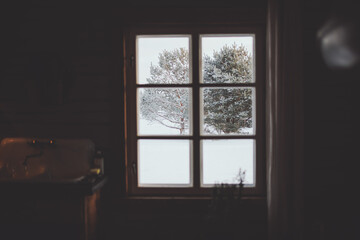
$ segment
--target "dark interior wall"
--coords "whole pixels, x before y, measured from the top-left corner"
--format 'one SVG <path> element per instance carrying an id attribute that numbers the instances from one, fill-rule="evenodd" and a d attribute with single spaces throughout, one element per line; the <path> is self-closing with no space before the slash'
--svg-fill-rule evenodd
<path id="1" fill-rule="evenodd" d="M 102 6 L 98 7 L 91 3 L 77 2 L 68 5 L 57 1 L 25 1 L 21 4 L 12 4 L 5 7 L 2 17 L 2 36 L 0 74 L 0 139 L 4 137 L 71 138 L 91 138 L 97 146 L 103 149 L 106 156 L 105 171 L 112 179 L 117 178 L 116 183 L 109 181 L 112 186 L 106 194 L 102 194 L 102 199 L 111 199 L 113 189 L 124 189 L 120 185 L 121 165 L 123 150 L 123 134 L 122 109 L 115 109 L 121 105 L 122 87 L 122 80 L 116 72 L 122 66 L 113 58 L 115 54 L 119 55 L 116 60 L 121 59 L 121 52 L 114 53 L 112 38 L 113 31 L 109 15 L 112 7 Z M 108 219 L 109 214 L 105 213 L 103 208 L 101 212 L 101 219 Z M 58 207 L 68 212 L 66 204 L 58 203 Z M 112 231 L 114 239 L 119 237 L 121 233 Z M 111 211 L 114 207 L 109 207 L 105 211 Z"/>
<path id="2" fill-rule="evenodd" d="M 358 156 L 357 152 L 358 144 L 357 136 L 359 132 L 358 121 L 359 97 L 358 93 L 359 85 L 359 65 L 348 69 L 331 69 L 326 66 L 321 54 L 317 34 L 318 30 L 332 17 L 336 15 L 346 15 L 356 6 L 350 1 L 304 1 L 303 28 L 304 56 L 304 109 L 305 131 L 305 184 L 305 217 L 306 239 L 359 239 L 358 227 L 359 223 L 358 190 L 357 182 Z"/>
<path id="3" fill-rule="evenodd" d="M 245 7 L 265 14 L 266 0 L 256 1 L 142 1 L 123 1 L 116 3 L 98 3 L 75 1 L 70 4 L 66 4 L 59 1 L 28 1 L 18 5 L 14 4 L 8 5 L 3 16 L 2 40 L 6 42 L 1 45 L 0 84 L 0 137 L 91 138 L 105 153 L 105 171 L 110 180 L 102 192 L 101 231 L 101 239 L 139 239 L 145 236 L 149 239 L 198 239 L 202 232 L 201 224 L 208 210 L 209 200 L 197 199 L 145 199 L 124 199 L 125 184 L 124 177 L 124 160 L 123 90 L 122 27 L 129 17 L 136 21 L 136 17 L 128 13 L 123 7 L 136 13 L 137 9 L 142 9 L 182 8 L 185 12 L 192 9 L 193 16 L 188 19 L 201 19 L 201 11 L 219 8 L 237 7 L 243 11 Z M 255 201 L 249 201 L 243 214 L 248 220 L 244 228 L 252 238 L 262 239 L 266 234 L 266 199 Z M 165 11 L 163 16 L 164 21 L 172 15 Z M 193 9 L 199 7 L 203 7 L 200 12 Z"/>
<path id="4" fill-rule="evenodd" d="M 110 92 L 111 78 L 109 68 L 109 40 L 106 20 L 101 10 L 90 9 L 79 6 L 56 6 L 45 4 L 41 5 L 28 3 L 17 6 L 9 6 L 2 23 L 4 27 L 2 37 L 5 42 L 2 46 L 1 82 L 0 89 L 1 115 L 0 126 L 2 136 L 64 137 L 88 137 L 94 140 L 99 146 L 109 146 L 110 117 Z"/>
<path id="5" fill-rule="evenodd" d="M 104 239 L 114 239 L 122 235 L 129 237 L 133 234 L 152 236 L 157 239 L 183 239 L 181 227 L 188 229 L 196 229 L 196 224 L 201 218 L 201 214 L 206 211 L 207 202 L 197 201 L 133 201 L 121 200 L 116 192 L 124 186 L 124 182 L 120 182 L 123 173 L 122 156 L 123 144 L 122 140 L 123 126 L 121 111 L 122 72 L 121 41 L 117 43 L 114 39 L 121 39 L 121 22 L 114 22 L 112 14 L 114 9 L 121 8 L 120 3 L 112 4 L 93 4 L 89 2 L 79 2 L 68 5 L 59 1 L 29 1 L 23 4 L 4 7 L 2 17 L 2 39 L 0 65 L 0 137 L 22 136 L 45 137 L 90 138 L 108 154 L 106 170 L 112 180 L 104 191 L 105 211 L 102 215 Z M 343 235 L 355 236 L 358 210 L 355 204 L 357 188 L 357 138 L 359 118 L 356 114 L 358 110 L 358 90 L 359 69 L 333 70 L 326 67 L 322 59 L 316 39 L 316 33 L 329 16 L 333 6 L 322 0 L 312 1 L 304 1 L 303 28 L 305 151 L 305 215 L 306 239 L 344 239 Z M 123 5 L 134 9 L 142 7 L 180 7 L 189 8 L 202 6 L 219 7 L 233 7 L 234 1 L 187 1 L 180 3 L 173 1 L 153 1 L 145 3 L 138 1 L 127 1 Z M 266 231 L 266 206 L 252 202 L 249 212 L 256 213 L 251 226 L 262 234 Z M 237 1 L 238 6 L 262 9 L 266 8 L 266 1 Z M 174 228 L 177 223 L 180 228 Z"/>

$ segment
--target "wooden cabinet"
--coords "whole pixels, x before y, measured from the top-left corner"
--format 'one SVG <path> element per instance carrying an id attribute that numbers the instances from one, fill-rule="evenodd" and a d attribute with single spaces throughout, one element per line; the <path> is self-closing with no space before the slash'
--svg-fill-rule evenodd
<path id="1" fill-rule="evenodd" d="M 13 186 L 0 184 L 0 239 L 13 240 L 23 240 L 27 239 L 48 240 L 96 240 L 99 226 L 100 196 L 100 191 L 99 186 L 89 184 L 81 186 L 68 186 L 64 185 L 46 186 L 34 186 L 27 184 L 9 184 Z"/>

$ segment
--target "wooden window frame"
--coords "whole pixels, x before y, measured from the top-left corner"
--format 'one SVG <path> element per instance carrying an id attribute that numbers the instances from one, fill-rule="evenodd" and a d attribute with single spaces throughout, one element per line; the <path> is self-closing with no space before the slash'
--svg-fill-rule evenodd
<path id="1" fill-rule="evenodd" d="M 250 27 L 244 27 L 244 25 L 213 25 L 191 26 L 188 25 L 156 26 L 147 25 L 142 27 L 135 27 L 126 29 L 124 36 L 124 57 L 125 61 L 124 82 L 125 115 L 126 175 L 126 190 L 128 195 L 135 196 L 210 196 L 212 189 L 211 187 L 200 187 L 200 139 L 253 139 L 256 141 L 255 162 L 255 187 L 244 187 L 244 195 L 249 196 L 266 196 L 265 169 L 265 77 L 265 42 L 264 29 L 258 26 Z M 190 61 L 192 65 L 192 82 L 183 86 L 192 88 L 193 106 L 193 135 L 183 136 L 137 136 L 137 121 L 136 117 L 137 105 L 136 90 L 142 85 L 136 83 L 136 35 L 191 35 L 191 49 L 192 53 Z M 251 87 L 255 88 L 256 98 L 255 108 L 256 114 L 255 127 L 256 131 L 256 135 L 232 136 L 200 136 L 200 109 L 199 111 L 200 87 L 212 86 Z M 206 35 L 208 34 L 253 34 L 255 37 L 255 83 L 233 84 L 208 84 L 200 83 L 200 64 L 199 47 L 200 35 Z M 193 151 L 192 155 L 193 163 L 193 186 L 184 188 L 180 187 L 173 188 L 169 187 L 137 187 L 137 139 L 188 139 L 193 140 Z"/>

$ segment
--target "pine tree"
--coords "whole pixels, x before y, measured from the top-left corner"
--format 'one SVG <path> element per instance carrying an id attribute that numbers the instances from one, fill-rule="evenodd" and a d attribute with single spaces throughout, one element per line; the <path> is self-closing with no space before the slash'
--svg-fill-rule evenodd
<path id="1" fill-rule="evenodd" d="M 231 46 L 226 45 L 222 47 L 219 52 L 214 51 L 213 56 L 204 56 L 204 60 L 203 69 L 204 67 L 203 79 L 204 83 L 248 83 L 252 81 L 252 58 L 243 45 L 237 46 L 235 43 Z"/>
<path id="2" fill-rule="evenodd" d="M 189 89 L 185 88 L 144 88 L 144 90 L 140 96 L 141 106 L 140 111 L 143 117 L 148 120 L 157 122 L 167 127 L 179 130 L 180 134 L 184 134 L 185 130 L 189 128 L 189 115 L 188 111 Z M 163 51 L 159 56 L 158 66 L 151 65 L 150 70 L 150 78 L 146 78 L 149 84 L 180 84 L 189 83 L 189 54 L 187 50 L 181 48 L 171 51 Z"/>
<path id="3" fill-rule="evenodd" d="M 249 88 L 204 88 L 203 94 L 204 100 L 204 123 L 205 131 L 209 133 L 240 133 L 242 128 L 252 127 L 252 90 Z M 144 88 L 140 96 L 141 106 L 140 110 L 142 117 L 148 120 L 157 122 L 167 127 L 178 129 L 180 134 L 184 134 L 185 130 L 189 128 L 189 115 L 188 111 L 189 91 L 187 88 Z M 238 46 L 234 45 L 230 46 L 225 45 L 220 51 L 214 53 L 212 57 L 208 56 L 204 56 L 203 67 L 203 79 L 204 83 L 247 83 L 252 81 L 252 58 L 243 46 Z M 184 84 L 189 83 L 189 54 L 187 50 L 182 48 L 171 51 L 163 51 L 159 56 L 159 61 L 157 66 L 150 65 L 150 77 L 146 81 L 151 84 Z"/>
<path id="4" fill-rule="evenodd" d="M 205 88 L 203 93 L 204 101 L 204 117 L 205 131 L 209 133 L 227 133 L 240 133 L 242 128 L 248 128 L 252 127 L 252 90 L 249 88 L 228 88 Z M 252 58 L 241 44 L 239 47 L 234 44 L 230 46 L 225 45 L 219 52 L 214 52 L 213 57 L 208 56 L 204 57 L 204 65 L 203 79 L 204 83 L 248 83 L 252 81 Z"/>

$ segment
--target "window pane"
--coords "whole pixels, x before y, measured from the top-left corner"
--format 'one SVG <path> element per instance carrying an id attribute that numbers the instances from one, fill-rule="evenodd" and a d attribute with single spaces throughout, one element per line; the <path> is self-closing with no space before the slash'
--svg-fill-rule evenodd
<path id="1" fill-rule="evenodd" d="M 190 186 L 191 181 L 190 176 L 190 140 L 138 140 L 138 156 L 139 186 L 145 187 L 148 186 L 158 185 L 158 187 L 164 187 L 175 184 L 183 186 Z"/>
<path id="2" fill-rule="evenodd" d="M 137 83 L 142 84 L 186 84 L 190 82 L 190 65 L 189 50 L 190 36 L 164 36 L 137 36 Z"/>
<path id="3" fill-rule="evenodd" d="M 201 82 L 206 83 L 249 83 L 255 81 L 254 74 L 254 39 L 255 39 L 254 35 L 203 35 L 201 38 L 202 73 Z"/>
<path id="4" fill-rule="evenodd" d="M 252 135 L 256 132 L 254 130 L 255 122 L 255 89 L 250 87 L 242 88 L 238 87 L 230 88 L 201 88 L 201 102 L 202 106 L 201 108 L 202 112 L 201 116 L 202 120 L 202 134 L 207 135 Z"/>
<path id="5" fill-rule="evenodd" d="M 190 116 L 189 112 L 191 99 L 191 88 L 139 88 L 137 96 L 138 108 L 138 135 L 189 135 Z"/>
<path id="6" fill-rule="evenodd" d="M 238 183 L 237 177 L 238 177 L 239 170 L 246 171 L 244 184 L 255 184 L 254 178 L 255 140 L 243 139 L 240 140 L 201 140 L 202 152 L 202 184 L 229 183 L 231 184 Z"/>

